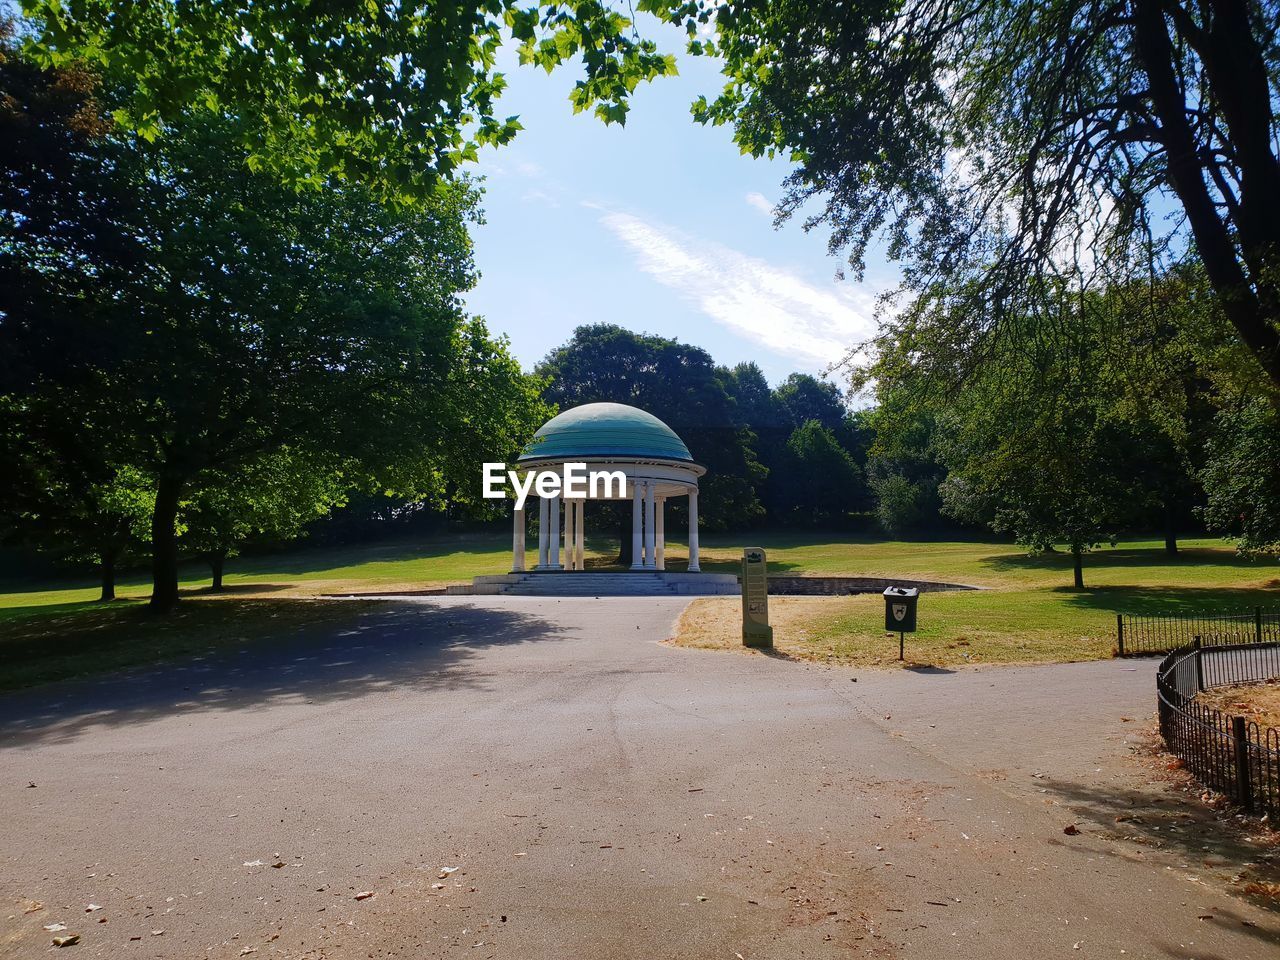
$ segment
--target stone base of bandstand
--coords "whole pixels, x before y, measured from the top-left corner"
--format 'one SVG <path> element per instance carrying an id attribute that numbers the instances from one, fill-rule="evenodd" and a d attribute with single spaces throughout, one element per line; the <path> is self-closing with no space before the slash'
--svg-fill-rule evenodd
<path id="1" fill-rule="evenodd" d="M 689 596 L 740 595 L 739 578 L 734 574 L 643 570 L 608 572 L 576 571 L 535 571 L 475 577 L 471 585 L 450 586 L 446 591 L 451 595 L 581 596 Z"/>

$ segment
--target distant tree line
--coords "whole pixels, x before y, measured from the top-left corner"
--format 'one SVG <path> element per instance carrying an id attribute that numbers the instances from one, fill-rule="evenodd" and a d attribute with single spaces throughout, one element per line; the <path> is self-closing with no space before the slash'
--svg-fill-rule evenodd
<path id="1" fill-rule="evenodd" d="M 746 530 L 768 525 L 910 537 L 950 530 L 990 531 L 1013 538 L 1034 551 L 1066 548 L 1074 557 L 1076 586 L 1083 586 L 1083 556 L 1089 549 L 1125 534 L 1159 532 L 1169 554 L 1177 554 L 1179 534 L 1207 529 L 1235 539 L 1247 554 L 1280 553 L 1280 422 L 1265 390 L 1259 393 L 1256 361 L 1214 314 L 1219 307 L 1194 263 L 1160 278 L 1083 294 L 1064 285 L 1044 289 L 1039 309 L 1003 327 L 984 365 L 951 378 L 938 374 L 946 344 L 908 316 L 880 340 L 875 363 L 854 373 L 861 407 L 830 380 L 795 372 L 772 388 L 756 363 L 720 366 L 701 348 L 607 324 L 581 327 L 537 367 L 546 401 L 564 408 L 600 400 L 633 404 L 657 415 L 680 434 L 709 472 L 703 483 L 703 521 L 710 530 Z M 615 518 L 625 559 L 629 513 L 618 510 Z"/>

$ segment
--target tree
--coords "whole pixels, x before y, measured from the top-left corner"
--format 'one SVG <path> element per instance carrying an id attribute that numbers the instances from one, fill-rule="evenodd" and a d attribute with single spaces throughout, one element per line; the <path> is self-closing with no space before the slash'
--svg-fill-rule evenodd
<path id="1" fill-rule="evenodd" d="M 569 342 L 551 352 L 536 370 L 547 381 L 543 397 L 563 409 L 590 402 L 616 402 L 637 406 L 664 421 L 683 439 L 695 457 L 709 469 L 702 486 L 699 519 L 712 529 L 747 523 L 763 515 L 756 491 L 765 476 L 751 449 L 752 433 L 735 422 L 735 410 L 711 357 L 701 349 L 670 339 L 635 333 L 610 323 L 578 327 Z M 630 535 L 621 535 L 623 562 L 629 562 Z M 630 515 L 618 516 L 619 529 L 625 533 Z"/>
<path id="2" fill-rule="evenodd" d="M 1272 405 L 1252 399 L 1223 409 L 1217 417 L 1215 434 L 1209 443 L 1207 461 L 1201 475 L 1207 494 L 1204 516 L 1210 527 L 1237 538 L 1241 552 L 1247 555 L 1280 555 L 1280 438 L 1280 415 Z"/>
<path id="3" fill-rule="evenodd" d="M 986 374 L 972 380 L 942 415 L 945 423 L 938 437 L 941 458 L 949 472 L 940 488 L 944 512 L 964 522 L 988 522 L 995 531 L 1008 533 L 1035 552 L 1044 552 L 1063 542 L 1072 552 L 1075 588 L 1083 590 L 1083 553 L 1103 542 L 1114 542 L 1119 531 L 1133 516 L 1141 498 L 1140 455 L 1126 426 L 1112 416 L 1104 395 L 1095 389 L 1101 357 L 1079 299 L 1061 290 L 1044 293 L 1062 317 L 1058 325 L 1078 333 L 1069 344 L 1060 339 L 1046 339 L 1030 352 L 1023 346 L 1029 339 L 1016 337 Z"/>
<path id="4" fill-rule="evenodd" d="M 128 463 L 112 463 L 101 446 L 55 447 L 44 445 L 59 435 L 46 435 L 39 444 L 24 429 L 30 411 L 19 411 L 0 400 L 0 414 L 5 414 L 5 426 L 0 429 L 0 455 L 6 464 L 6 483 L 0 493 L 0 533 L 7 539 L 22 541 L 51 552 L 72 563 L 92 563 L 98 568 L 102 601 L 115 600 L 116 575 L 121 563 L 145 547 L 154 506 L 153 480 Z"/>
<path id="5" fill-rule="evenodd" d="M 521 127 L 515 117 L 499 118 L 493 111 L 506 82 L 495 69 L 498 47 L 509 40 L 517 45 L 521 62 L 548 69 L 576 59 L 584 70 L 570 97 L 575 112 L 592 108 L 606 122 L 625 122 L 628 97 L 640 82 L 676 71 L 674 60 L 634 33 L 631 22 L 607 4 L 487 0 L 453 4 L 422 0 L 375 4 L 190 0 L 141 0 L 125 5 L 105 0 L 23 0 L 22 8 L 33 23 L 31 50 L 44 66 L 59 67 L 78 59 L 104 74 L 131 79 L 116 118 L 148 141 L 189 122 L 192 112 L 241 117 L 227 169 L 243 163 L 297 185 L 321 188 L 334 179 L 362 183 L 384 199 L 429 199 L 438 178 L 449 176 L 482 145 L 507 143 Z"/>
<path id="6" fill-rule="evenodd" d="M 774 390 L 774 399 L 786 418 L 790 427 L 795 430 L 809 421 L 815 421 L 828 430 L 836 431 L 842 428 L 847 412 L 844 400 L 838 387 L 829 381 L 818 379 L 809 374 L 792 373 Z"/>
<path id="7" fill-rule="evenodd" d="M 807 420 L 793 432 L 787 442 L 787 459 L 773 475 L 788 487 L 785 496 L 793 518 L 809 525 L 829 524 L 843 520 L 861 497 L 861 476 L 851 457 L 840 445 L 833 431 L 816 420 Z"/>
<path id="8" fill-rule="evenodd" d="M 130 195 L 106 146 L 110 126 L 96 77 L 75 63 L 44 71 L 19 55 L 11 23 L 0 18 L 0 137 L 6 146 L 0 168 L 0 461 L 5 463 L 6 483 L 0 486 L 0 510 L 7 514 L 11 534 L 78 561 L 92 559 L 100 569 L 103 600 L 114 598 L 116 565 L 138 536 L 138 512 L 152 504 L 146 472 L 138 467 L 130 437 L 116 428 L 119 406 L 111 403 L 123 386 L 114 367 L 122 346 L 107 321 L 112 289 L 141 265 L 140 249 L 127 232 Z M 85 355 L 97 358 L 91 368 L 77 362 Z"/>
<path id="9" fill-rule="evenodd" d="M 335 465 L 313 456 L 301 455 L 284 447 L 245 464 L 234 472 L 210 471 L 180 505 L 181 542 L 209 564 L 212 576 L 212 592 L 222 591 L 225 562 L 248 540 L 292 540 L 303 536 L 307 523 L 326 515 L 331 509 L 344 503 L 349 482 Z"/>
<path id="10" fill-rule="evenodd" d="M 734 404 L 735 421 L 739 426 L 750 429 L 759 435 L 761 431 L 782 429 L 790 426 L 787 421 L 787 415 L 782 409 L 762 370 L 755 362 L 743 362 L 732 368 L 722 367 L 716 369 L 726 392 Z"/>
<path id="11" fill-rule="evenodd" d="M 1152 257 L 1175 257 L 1192 240 L 1226 319 L 1275 387 L 1280 387 L 1280 163 L 1276 162 L 1279 43 L 1274 4 L 1229 0 L 1072 0 L 967 2 L 788 0 L 727 4 L 714 0 L 644 0 L 639 7 L 689 27 L 691 51 L 721 56 L 727 82 L 720 96 L 694 104 L 701 122 L 732 124 L 741 149 L 754 155 L 783 151 L 797 164 L 778 208 L 783 219 L 819 204 L 807 225 L 829 227 L 832 250 L 844 252 L 857 272 L 874 237 L 887 237 L 890 256 L 906 261 L 906 288 L 938 307 L 889 322 L 892 330 L 930 322 L 952 349 L 940 359 L 923 353 L 920 365 L 981 364 L 991 335 L 1037 305 L 1037 290 L 1056 277 L 1110 271 L 1125 278 L 1144 274 Z M 714 23 L 715 38 L 708 42 L 695 28 Z M 1179 207 L 1179 218 L 1166 218 L 1169 198 Z"/>
<path id="12" fill-rule="evenodd" d="M 124 458 L 156 483 L 152 522 L 153 606 L 165 610 L 177 600 L 178 512 L 184 498 L 209 478 L 233 473 L 282 447 L 340 458 L 387 488 L 420 498 L 444 495 L 448 483 L 463 483 L 454 450 L 475 451 L 475 427 L 491 430 L 495 444 L 512 448 L 537 425 L 522 419 L 542 408 L 502 343 L 490 340 L 482 322 L 465 317 L 458 295 L 475 280 L 467 224 L 475 218 L 476 191 L 464 181 L 439 185 L 413 208 L 400 208 L 366 187 L 333 183 L 326 190 L 298 192 L 267 175 L 249 173 L 241 125 L 205 112 L 172 124 L 153 146 L 120 133 L 64 135 L 67 143 L 42 155 L 22 138 L 47 136 L 42 127 L 22 125 L 31 110 L 17 97 L 6 104 L 20 145 L 4 169 L 2 264 L 7 280 L 0 315 L 1 396 L 23 415 L 24 428 L 38 447 L 69 430 L 66 446 L 94 450 L 95 428 L 108 423 Z"/>
<path id="13" fill-rule="evenodd" d="M 910 377 L 901 382 L 886 380 L 878 389 L 878 405 L 866 418 L 873 437 L 867 452 L 866 471 L 867 481 L 873 495 L 878 523 L 885 532 L 898 537 L 911 531 L 936 527 L 941 520 L 939 488 L 948 473 L 938 450 L 938 414 L 932 407 L 930 394 L 917 379 Z"/>

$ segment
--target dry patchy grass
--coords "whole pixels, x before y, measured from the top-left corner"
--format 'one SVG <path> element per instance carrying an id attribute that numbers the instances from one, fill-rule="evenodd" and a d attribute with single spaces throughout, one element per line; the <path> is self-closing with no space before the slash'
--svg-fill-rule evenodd
<path id="1" fill-rule="evenodd" d="M 804 660 L 867 666 L 951 666 L 1008 663 L 1062 662 L 1105 658 L 1112 654 L 1112 641 L 1101 621 L 1097 631 L 1080 630 L 1079 626 L 1054 622 L 1047 626 L 1035 623 L 1036 598 L 1016 598 L 1012 603 L 1010 593 L 930 593 L 921 596 L 921 631 L 907 635 L 905 661 L 897 661 L 898 635 L 883 631 L 883 600 L 878 594 L 841 597 L 772 597 L 769 604 L 776 653 Z M 735 596 L 696 599 L 679 618 L 672 641 L 675 645 L 709 649 L 741 650 L 741 600 Z"/>
<path id="2" fill-rule="evenodd" d="M 1197 695 L 1196 699 L 1211 708 L 1227 714 L 1244 716 L 1248 720 L 1256 722 L 1261 727 L 1272 727 L 1280 729 L 1280 679 L 1265 682 L 1217 688 Z"/>

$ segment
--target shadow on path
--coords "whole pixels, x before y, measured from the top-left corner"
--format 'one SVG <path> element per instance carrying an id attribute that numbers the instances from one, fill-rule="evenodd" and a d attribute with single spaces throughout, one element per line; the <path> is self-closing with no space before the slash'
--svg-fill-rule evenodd
<path id="1" fill-rule="evenodd" d="M 479 648 L 563 639 L 564 629 L 542 617 L 506 610 L 458 605 L 446 607 L 408 604 L 376 607 L 343 624 L 311 625 L 214 653 L 162 665 L 133 669 L 92 679 L 62 682 L 0 697 L 0 749 L 71 741 L 98 725 L 116 726 L 197 712 L 255 710 L 285 702 L 330 703 L 398 687 L 418 690 L 483 688 L 485 679 L 468 664 Z"/>
<path id="2" fill-rule="evenodd" d="M 1077 815 L 1100 826 L 1085 824 L 1080 829 L 1090 833 L 1100 829 L 1103 837 L 1118 844 L 1109 855 L 1129 859 L 1144 858 L 1143 849 L 1160 849 L 1182 860 L 1189 877 L 1215 871 L 1235 872 L 1245 863 L 1237 884 L 1225 886 L 1228 891 L 1266 910 L 1280 913 L 1280 902 L 1261 892 L 1265 886 L 1280 883 L 1280 864 L 1275 862 L 1275 852 L 1251 835 L 1250 822 L 1176 795 L 1047 779 L 1044 784 Z M 1280 917 L 1267 927 L 1244 923 L 1240 917 L 1216 906 L 1213 911 L 1214 922 L 1230 923 L 1263 942 L 1280 945 Z M 1108 852 L 1091 845 L 1086 852 L 1090 856 Z M 1207 893 L 1223 889 L 1217 884 L 1206 884 Z"/>

